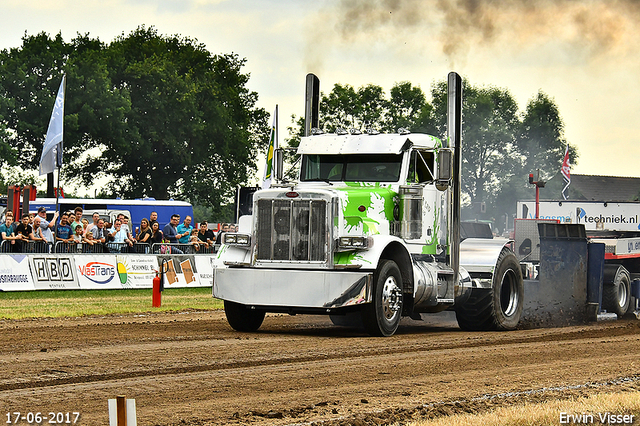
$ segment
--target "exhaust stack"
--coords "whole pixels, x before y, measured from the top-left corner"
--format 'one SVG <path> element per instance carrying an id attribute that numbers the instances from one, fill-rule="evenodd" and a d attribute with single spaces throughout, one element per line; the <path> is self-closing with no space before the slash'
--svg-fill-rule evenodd
<path id="1" fill-rule="evenodd" d="M 461 201 L 461 183 L 462 175 L 461 171 L 462 159 L 461 134 L 462 88 L 462 79 L 456 72 L 450 72 L 448 76 L 448 94 L 447 117 L 447 139 L 449 146 L 454 151 L 453 160 L 452 186 L 451 187 L 450 218 L 449 222 L 450 226 L 449 236 L 450 250 L 450 260 L 451 266 L 454 272 L 454 293 L 458 295 L 459 271 L 460 231 Z"/>
<path id="2" fill-rule="evenodd" d="M 315 128 L 319 128 L 319 111 L 320 91 L 319 87 L 320 83 L 318 77 L 312 73 L 308 73 L 306 77 L 305 109 L 305 121 L 304 136 L 308 136 L 311 135 L 311 129 Z"/>

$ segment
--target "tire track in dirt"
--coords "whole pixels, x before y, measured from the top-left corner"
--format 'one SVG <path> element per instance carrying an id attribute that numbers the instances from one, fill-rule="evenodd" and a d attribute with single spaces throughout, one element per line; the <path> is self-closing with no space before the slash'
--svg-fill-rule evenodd
<path id="1" fill-rule="evenodd" d="M 332 353 L 305 350 L 301 353 L 268 358 L 252 356 L 252 359 L 219 361 L 202 365 L 186 365 L 130 371 L 87 374 L 64 377 L 46 378 L 27 381 L 9 382 L 0 379 L 0 391 L 23 389 L 138 378 L 186 374 L 262 366 L 293 364 L 322 360 L 361 358 L 385 355 L 411 354 L 416 355 L 438 351 L 501 345 L 519 345 L 529 343 L 539 343 L 551 340 L 556 342 L 600 338 L 610 338 L 636 334 L 634 323 L 603 329 L 580 328 L 576 330 L 562 329 L 554 329 L 554 333 L 543 331 L 532 336 L 516 336 L 512 333 L 494 333 L 500 338 L 486 339 L 476 333 L 461 339 L 453 338 L 451 342 L 427 343 L 416 343 L 395 347 L 342 348 Z M 117 353 L 147 352 L 158 343 L 118 345 L 112 349 L 102 347 L 98 349 L 101 356 L 112 356 Z M 178 345 L 184 348 L 188 340 L 180 336 L 177 343 L 172 340 L 167 340 L 161 343 L 162 348 Z M 269 344 L 286 343 L 287 339 L 270 337 Z M 245 345 L 255 343 L 235 340 L 231 346 Z M 50 370 L 54 374 L 68 374 L 63 370 Z M 57 359 L 69 355 L 68 354 L 54 354 Z M 0 364 L 9 362 L 4 357 L 0 357 Z M 40 353 L 40 360 L 45 359 L 46 353 Z M 195 351 L 199 350 L 196 345 L 190 347 Z M 17 359 L 13 358 L 11 363 L 15 363 Z"/>
<path id="2" fill-rule="evenodd" d="M 364 337 L 360 331 L 331 327 L 327 318 L 276 316 L 268 317 L 260 332 L 241 334 L 231 331 L 218 314 L 196 313 L 190 316 L 154 315 L 150 323 L 136 318 L 44 321 L 40 328 L 32 322 L 0 324 L 0 400 L 9 410 L 29 411 L 42 406 L 53 411 L 82 411 L 82 424 L 106 424 L 106 400 L 122 393 L 137 400 L 139 424 L 176 424 L 211 425 L 233 424 L 276 425 L 321 422 L 326 425 L 388 423 L 467 410 L 481 411 L 495 405 L 583 394 L 621 386 L 613 381 L 636 374 L 640 349 L 640 326 L 636 320 L 552 329 L 520 330 L 504 333 L 468 333 L 453 327 L 431 327 L 415 321 L 404 322 L 397 336 L 386 339 Z M 636 378 L 627 386 L 638 385 Z M 10 347 L 12 339 L 19 345 Z"/>

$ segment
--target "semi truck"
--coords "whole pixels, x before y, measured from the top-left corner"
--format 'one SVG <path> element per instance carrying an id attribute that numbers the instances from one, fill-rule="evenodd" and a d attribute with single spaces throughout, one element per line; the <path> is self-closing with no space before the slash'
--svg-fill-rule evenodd
<path id="1" fill-rule="evenodd" d="M 231 327 L 239 331 L 254 331 L 260 327 L 267 311 L 294 314 L 326 314 L 337 325 L 360 323 L 370 335 L 389 336 L 395 334 L 402 316 L 419 319 L 421 314 L 454 310 L 460 328 L 471 330 L 511 330 L 518 326 L 523 308 L 523 280 L 520 266 L 507 240 L 460 237 L 461 128 L 462 84 L 458 73 L 449 73 L 447 136 L 444 140 L 425 134 L 414 134 L 402 129 L 393 134 L 381 134 L 375 131 L 338 130 L 332 134 L 310 131 L 299 143 L 300 169 L 297 181 L 282 181 L 282 156 L 276 153 L 277 184 L 254 192 L 252 214 L 240 217 L 238 232 L 225 234 L 214 271 L 213 296 L 223 300 L 226 317 Z M 306 110 L 317 112 L 306 116 L 307 123 L 317 123 L 318 78 L 310 74 L 307 78 Z"/>

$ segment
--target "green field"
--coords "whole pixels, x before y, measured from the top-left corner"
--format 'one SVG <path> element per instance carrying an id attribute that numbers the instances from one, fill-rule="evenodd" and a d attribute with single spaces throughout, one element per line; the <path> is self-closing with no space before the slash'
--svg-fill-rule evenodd
<path id="1" fill-rule="evenodd" d="M 222 309 L 222 301 L 212 298 L 211 288 L 189 288 L 167 289 L 162 292 L 162 306 L 158 308 L 152 308 L 152 289 L 128 290 L 68 290 L 13 292 L 0 292 L 0 319 L 13 319 L 57 317 L 75 317 L 91 315 L 101 315 L 146 312 L 150 311 L 157 312 L 166 311 Z"/>

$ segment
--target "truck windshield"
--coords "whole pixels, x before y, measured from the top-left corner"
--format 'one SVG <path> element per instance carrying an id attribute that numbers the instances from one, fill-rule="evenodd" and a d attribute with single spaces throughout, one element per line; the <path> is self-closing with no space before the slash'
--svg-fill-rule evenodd
<path id="1" fill-rule="evenodd" d="M 402 155 L 388 154 L 352 154 L 348 155 L 305 155 L 302 160 L 301 181 L 314 181 L 318 180 L 327 181 L 384 182 L 398 182 L 400 175 Z"/>

